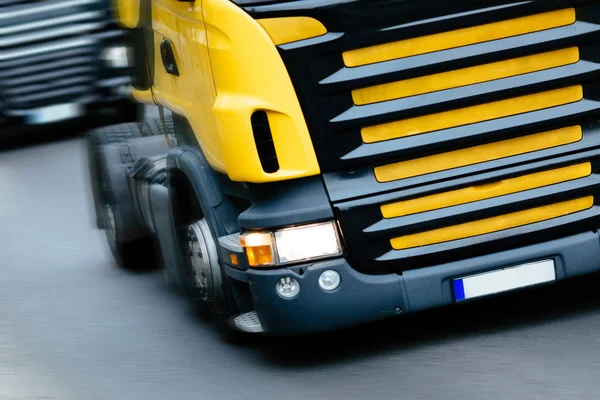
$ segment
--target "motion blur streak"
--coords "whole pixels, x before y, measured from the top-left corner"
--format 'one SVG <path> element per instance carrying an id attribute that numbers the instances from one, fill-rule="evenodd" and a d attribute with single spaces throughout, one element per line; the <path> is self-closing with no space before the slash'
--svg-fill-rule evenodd
<path id="1" fill-rule="evenodd" d="M 135 119 L 137 108 L 124 95 L 128 89 L 130 81 L 127 66 L 125 39 L 122 31 L 112 19 L 111 0 L 0 0 L 0 146 L 15 139 L 26 140 L 44 127 L 59 130 L 74 122 L 87 126 Z"/>
<path id="2" fill-rule="evenodd" d="M 114 267 L 102 233 L 93 229 L 83 141 L 75 139 L 0 153 L 0 361 L 0 398 L 19 399 L 40 397 L 72 400 L 157 399 L 323 399 L 331 397 L 353 399 L 461 399 L 465 398 L 594 399 L 600 387 L 596 374 L 600 358 L 597 341 L 600 324 L 600 286 L 595 278 L 465 306 L 418 314 L 377 325 L 322 336 L 301 338 L 259 339 L 245 347 L 225 343 L 212 325 L 195 316 L 177 292 L 164 285 L 161 274 L 130 274 Z"/>

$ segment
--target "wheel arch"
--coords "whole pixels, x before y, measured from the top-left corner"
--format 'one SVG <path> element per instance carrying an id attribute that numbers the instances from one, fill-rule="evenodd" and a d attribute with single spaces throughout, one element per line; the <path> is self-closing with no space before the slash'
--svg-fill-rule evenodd
<path id="1" fill-rule="evenodd" d="M 189 204 L 191 198 L 183 199 L 173 196 L 178 192 L 185 196 L 193 195 L 203 215 L 207 220 L 215 239 L 221 236 L 238 232 L 239 228 L 237 221 L 240 211 L 229 202 L 225 193 L 221 180 L 210 166 L 201 151 L 187 146 L 183 146 L 170 151 L 167 157 L 167 169 L 169 196 L 172 214 L 175 219 L 186 214 L 188 210 L 176 210 L 178 206 Z"/>
<path id="2" fill-rule="evenodd" d="M 240 211 L 228 199 L 219 176 L 209 165 L 206 159 L 200 150 L 185 146 L 172 149 L 167 156 L 167 182 L 170 211 L 176 238 L 183 234 L 180 227 L 185 224 L 205 218 L 217 247 L 218 245 L 218 238 L 239 231 L 238 218 Z M 241 300 L 238 286 L 229 280 L 224 268 L 223 260 L 220 260 L 221 272 L 221 282 L 226 299 L 224 311 L 220 310 L 216 313 L 226 316 L 240 308 L 247 309 L 250 299 Z M 181 272 L 185 275 L 185 265 L 183 258 L 179 268 L 184 268 Z M 193 215 L 200 210 L 201 214 Z"/>

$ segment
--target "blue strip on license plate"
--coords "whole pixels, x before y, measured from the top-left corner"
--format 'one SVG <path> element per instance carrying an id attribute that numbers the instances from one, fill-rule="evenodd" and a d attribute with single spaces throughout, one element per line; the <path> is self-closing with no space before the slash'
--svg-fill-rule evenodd
<path id="1" fill-rule="evenodd" d="M 500 293 L 516 289 L 549 282 L 556 280 L 556 274 L 554 260 L 545 260 L 526 264 L 471 276 L 459 278 L 453 281 L 453 285 L 455 300 L 460 301 L 483 296 Z"/>

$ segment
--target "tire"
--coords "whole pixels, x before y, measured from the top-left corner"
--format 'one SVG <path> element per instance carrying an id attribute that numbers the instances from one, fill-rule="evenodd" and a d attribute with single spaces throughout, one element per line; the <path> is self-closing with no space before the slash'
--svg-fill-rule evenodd
<path id="1" fill-rule="evenodd" d="M 205 320 L 213 320 L 218 326 L 223 325 L 225 320 L 237 312 L 237 306 L 230 289 L 222 267 L 222 263 L 218 256 L 218 250 L 215 261 L 219 264 L 213 264 L 220 274 L 218 287 L 221 291 L 217 301 L 206 301 L 201 290 L 194 283 L 197 275 L 191 260 L 193 255 L 190 246 L 190 226 L 200 222 L 209 229 L 204 229 L 205 237 L 213 242 L 218 249 L 218 235 L 225 235 L 213 224 L 209 218 L 205 218 L 204 210 L 209 208 L 205 205 L 201 205 L 201 201 L 196 196 L 194 191 L 186 178 L 178 174 L 175 182 L 171 181 L 171 185 L 173 204 L 173 218 L 182 261 L 183 274 L 186 278 L 187 291 L 191 297 L 192 303 L 198 316 Z M 203 254 L 202 259 L 208 259 L 210 264 L 210 258 Z"/>
<path id="2" fill-rule="evenodd" d="M 164 135 L 163 127 L 161 120 L 159 116 L 152 116 L 144 119 L 142 126 L 141 132 L 142 136 L 157 136 Z M 173 119 L 170 112 L 165 112 L 165 123 L 168 135 L 173 138 L 175 132 Z"/>
<path id="3" fill-rule="evenodd" d="M 92 146 L 98 146 L 118 143 L 137 138 L 142 137 L 141 133 L 136 123 L 123 123 L 99 128 L 91 131 L 88 135 L 88 143 Z"/>
<path id="4" fill-rule="evenodd" d="M 88 168 L 96 213 L 96 224 L 98 228 L 103 229 L 105 220 L 103 213 L 107 195 L 103 187 L 104 181 L 104 171 L 105 167 L 102 161 L 102 146 L 124 141 L 141 136 L 135 124 L 121 124 L 114 126 L 108 126 L 92 130 L 88 132 L 86 140 L 86 146 L 88 158 Z M 135 125 L 131 127 L 124 128 L 123 125 Z"/>
<path id="5" fill-rule="evenodd" d="M 113 145 L 141 137 L 141 133 L 136 123 L 125 123 L 97 129 L 92 131 L 88 134 L 87 143 L 89 168 L 96 211 L 98 228 L 104 229 L 109 246 L 119 266 L 127 270 L 138 271 L 154 270 L 157 266 L 157 257 L 155 257 L 153 238 L 145 229 L 129 196 L 129 190 L 123 164 L 132 160 L 115 159 L 116 149 Z"/>

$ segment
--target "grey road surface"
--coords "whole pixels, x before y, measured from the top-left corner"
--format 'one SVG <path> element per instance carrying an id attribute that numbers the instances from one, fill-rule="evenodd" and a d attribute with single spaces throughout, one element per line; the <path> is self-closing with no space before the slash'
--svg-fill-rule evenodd
<path id="1" fill-rule="evenodd" d="M 600 395 L 600 285 L 597 277 L 517 295 L 496 298 L 474 304 L 413 315 L 386 322 L 332 334 L 302 338 L 258 339 L 242 346 L 227 343 L 212 326 L 199 319 L 177 292 L 163 284 L 161 273 L 130 274 L 115 267 L 101 233 L 93 228 L 83 143 L 80 137 L 53 143 L 0 152 L 0 399 L 16 400 L 46 398 L 85 400 L 184 399 L 280 399 L 598 399 Z"/>

